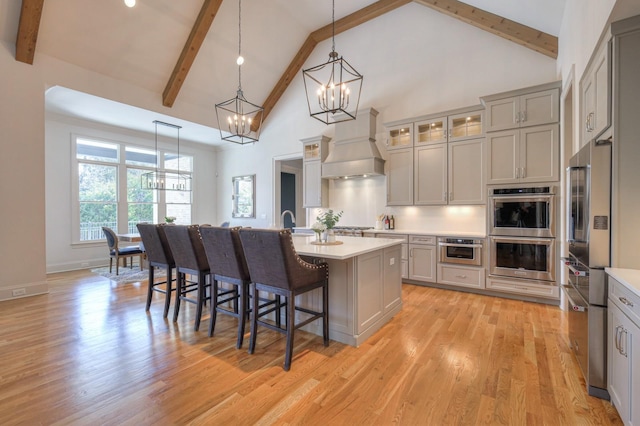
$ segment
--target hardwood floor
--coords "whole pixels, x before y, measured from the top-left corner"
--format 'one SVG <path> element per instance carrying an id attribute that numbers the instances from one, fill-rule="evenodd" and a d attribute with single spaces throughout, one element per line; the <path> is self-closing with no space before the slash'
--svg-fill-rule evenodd
<path id="1" fill-rule="evenodd" d="M 385 327 L 357 349 L 333 341 L 325 349 L 321 337 L 298 331 L 291 372 L 282 371 L 285 336 L 261 329 L 255 355 L 247 354 L 248 338 L 242 350 L 235 350 L 236 319 L 220 314 L 214 338 L 207 337 L 208 316 L 198 333 L 192 330 L 195 308 L 183 303 L 178 324 L 162 318 L 162 299 L 156 294 L 150 313 L 145 313 L 146 282 L 120 285 L 86 271 L 49 275 L 50 294 L 0 303 L 0 424 L 194 424 L 263 424 L 349 425 L 548 424 L 622 424 L 611 404 L 587 395 L 581 374 L 568 346 L 566 313 L 549 306 L 409 285 L 403 287 L 403 310 Z"/>

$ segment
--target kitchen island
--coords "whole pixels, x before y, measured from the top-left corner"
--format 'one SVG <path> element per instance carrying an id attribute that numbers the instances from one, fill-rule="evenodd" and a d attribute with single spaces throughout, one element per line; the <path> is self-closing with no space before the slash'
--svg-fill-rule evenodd
<path id="1" fill-rule="evenodd" d="M 327 262 L 329 266 L 329 338 L 352 346 L 358 346 L 388 322 L 402 309 L 401 290 L 401 242 L 393 239 L 377 238 L 337 237 L 344 244 L 336 245 L 315 245 L 310 243 L 316 238 L 303 234 L 293 234 L 294 245 L 298 254 Z M 320 288 L 297 297 L 296 305 L 317 309 L 321 307 L 322 297 Z M 316 321 L 304 327 L 305 330 L 321 335 L 321 325 Z"/>

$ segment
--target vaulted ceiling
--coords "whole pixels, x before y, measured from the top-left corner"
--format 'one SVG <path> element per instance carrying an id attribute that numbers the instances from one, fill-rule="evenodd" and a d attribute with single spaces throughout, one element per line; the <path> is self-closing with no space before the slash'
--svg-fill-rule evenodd
<path id="1" fill-rule="evenodd" d="M 162 105 L 170 107 L 179 101 L 210 107 L 215 103 L 233 96 L 237 81 L 238 23 L 238 0 L 138 0 L 135 7 L 128 9 L 121 0 L 90 2 L 83 0 L 25 0 L 21 1 L 0 0 L 6 15 L 15 18 L 16 59 L 28 63 L 35 61 L 40 53 L 144 88 L 161 95 Z M 242 50 L 247 62 L 242 68 L 243 84 L 252 101 L 265 105 L 265 119 L 317 44 L 331 37 L 331 0 L 242 0 Z M 415 2 L 466 22 L 550 57 L 557 57 L 557 39 L 565 0 L 464 0 L 415 0 Z M 338 0 L 335 5 L 336 35 L 411 2 L 411 0 Z"/>

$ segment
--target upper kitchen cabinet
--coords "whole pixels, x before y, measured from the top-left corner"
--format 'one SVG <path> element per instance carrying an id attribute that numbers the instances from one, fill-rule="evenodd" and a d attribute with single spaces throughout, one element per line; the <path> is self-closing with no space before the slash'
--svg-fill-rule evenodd
<path id="1" fill-rule="evenodd" d="M 539 182 L 554 181 L 559 180 L 559 124 L 540 126 L 517 130 L 517 129 L 487 134 L 487 184 Z"/>
<path id="2" fill-rule="evenodd" d="M 404 206 L 413 204 L 413 170 L 414 148 L 406 148 L 404 149 L 391 150 L 387 153 L 386 166 L 387 194 L 387 205 L 392 206 Z"/>
<path id="3" fill-rule="evenodd" d="M 413 123 L 407 123 L 403 124 L 387 127 L 387 135 L 386 146 L 387 150 L 401 149 L 405 148 L 409 148 L 413 147 Z"/>
<path id="4" fill-rule="evenodd" d="M 451 115 L 448 116 L 448 142 L 453 142 L 477 138 L 484 135 L 483 121 L 484 121 L 484 110 L 477 110 L 468 112 Z"/>
<path id="5" fill-rule="evenodd" d="M 484 134 L 483 124 L 484 112 L 481 106 L 475 106 L 442 113 L 438 115 L 425 116 L 415 119 L 414 126 L 415 131 L 414 146 L 416 148 L 429 144 L 448 142 L 452 142 L 482 137 Z"/>
<path id="6" fill-rule="evenodd" d="M 330 138 L 326 136 L 316 136 L 318 137 L 307 138 L 300 141 L 303 143 L 303 208 L 318 207 L 326 207 L 328 204 L 328 181 L 322 178 L 322 162 L 326 159 L 328 152 L 328 143 Z"/>
<path id="7" fill-rule="evenodd" d="M 414 153 L 414 205 L 461 205 L 482 204 L 486 203 L 484 182 L 485 180 L 484 137 L 462 141 L 429 145 L 415 148 Z"/>
<path id="8" fill-rule="evenodd" d="M 447 142 L 448 128 L 448 123 L 446 115 L 445 117 L 438 117 L 417 122 L 414 124 L 416 132 L 414 144 L 415 147 L 422 146 L 428 144 Z"/>
<path id="9" fill-rule="evenodd" d="M 581 145 L 585 144 L 592 139 L 598 136 L 611 125 L 611 100 L 610 96 L 611 78 L 611 52 L 611 43 L 607 38 L 595 52 L 586 70 L 580 83 L 581 99 Z"/>
<path id="10" fill-rule="evenodd" d="M 547 84 L 524 89 L 487 96 L 481 98 L 486 110 L 485 131 L 490 132 L 555 123 L 559 121 L 559 94 L 560 82 Z"/>

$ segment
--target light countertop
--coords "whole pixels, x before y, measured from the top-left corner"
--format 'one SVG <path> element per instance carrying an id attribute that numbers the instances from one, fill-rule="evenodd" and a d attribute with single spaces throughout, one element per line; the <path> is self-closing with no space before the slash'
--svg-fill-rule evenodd
<path id="1" fill-rule="evenodd" d="M 633 269 L 613 268 L 605 268 L 605 272 L 618 281 L 630 290 L 640 298 L 640 270 Z"/>
<path id="2" fill-rule="evenodd" d="M 315 235 L 297 234 L 292 234 L 295 249 L 299 255 L 303 255 L 331 259 L 344 260 L 377 250 L 401 244 L 402 240 L 382 238 L 369 238 L 342 236 L 336 236 L 337 240 L 343 241 L 343 244 L 337 245 L 315 245 L 310 243 L 315 240 Z"/>
<path id="3" fill-rule="evenodd" d="M 430 231 L 411 229 L 380 230 L 371 229 L 364 232 L 369 233 L 382 233 L 414 235 L 425 235 L 441 237 L 456 237 L 481 238 L 486 238 L 486 233 L 458 231 L 446 231 L 440 230 L 434 231 Z"/>

